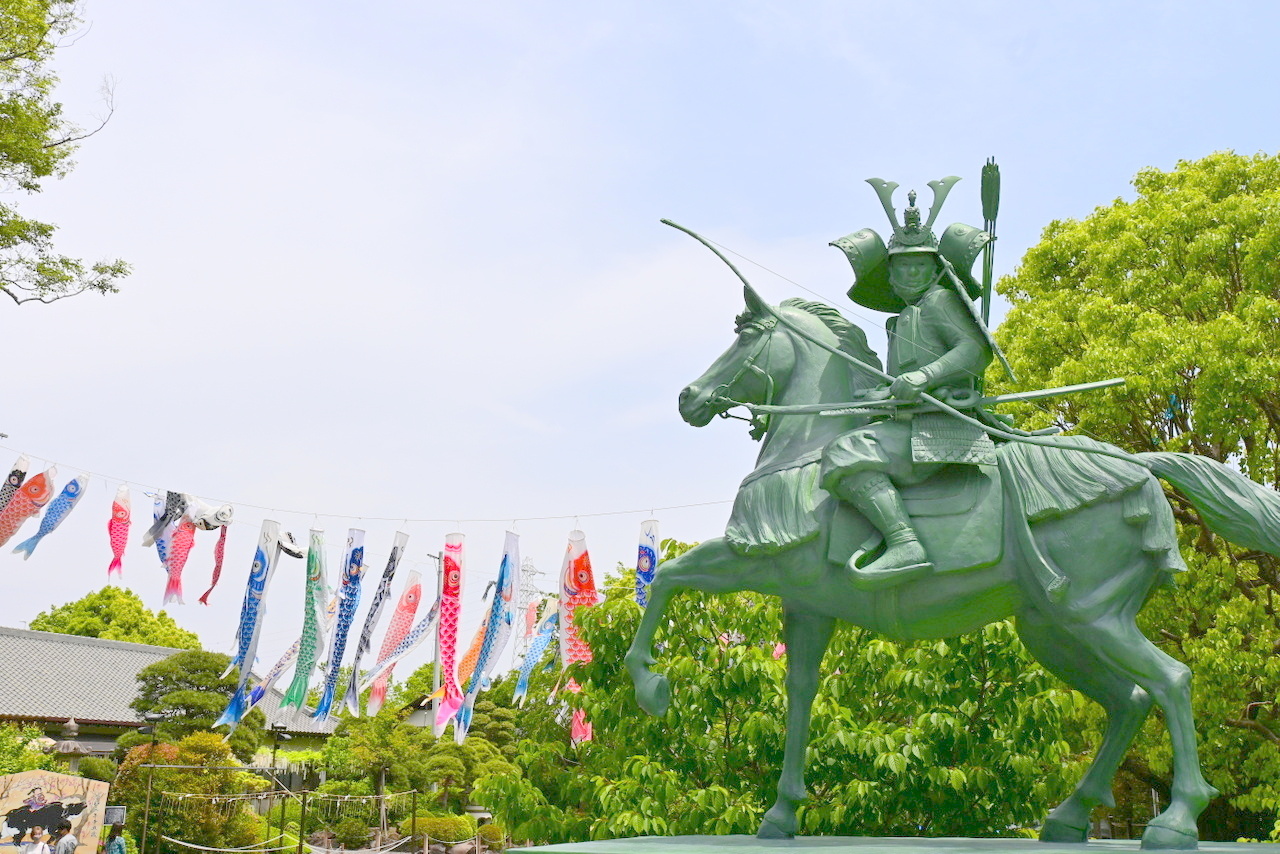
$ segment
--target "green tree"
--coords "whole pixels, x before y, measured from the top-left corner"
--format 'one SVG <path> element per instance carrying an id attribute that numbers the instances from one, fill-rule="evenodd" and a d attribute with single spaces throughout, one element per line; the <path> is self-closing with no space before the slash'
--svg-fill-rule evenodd
<path id="1" fill-rule="evenodd" d="M 195 634 L 179 627 L 165 611 L 155 613 L 146 608 L 139 597 L 131 591 L 112 586 L 106 586 L 79 599 L 38 614 L 29 624 L 32 630 L 139 643 L 183 649 L 200 650 L 200 642 Z"/>
<path id="2" fill-rule="evenodd" d="M 442 809 L 460 809 L 466 802 L 477 779 L 488 774 L 518 775 L 518 771 L 507 759 L 500 748 L 479 735 L 474 729 L 460 746 L 450 737 L 437 740 L 430 729 L 406 723 L 395 710 L 385 707 L 377 716 L 345 719 L 324 746 L 323 758 L 330 780 L 359 785 L 364 793 L 377 792 L 380 784 L 385 792 L 416 790 L 426 792 L 433 786 L 441 787 L 440 804 Z M 501 730 L 492 715 L 488 719 L 491 727 Z M 409 806 L 406 802 L 394 805 L 394 811 Z M 333 790 L 335 794 L 349 794 L 353 792 Z"/>
<path id="3" fill-rule="evenodd" d="M 345 767 L 347 778 L 364 778 L 369 784 L 371 791 L 377 791 L 380 784 L 385 791 L 425 790 L 423 765 L 425 753 L 436 741 L 429 728 L 422 728 L 406 724 L 397 717 L 394 711 L 386 707 L 376 716 L 345 719 L 340 725 L 335 739 L 330 738 L 333 748 L 325 751 L 332 759 L 335 767 Z"/>
<path id="4" fill-rule="evenodd" d="M 426 761 L 424 770 L 429 785 L 438 787 L 441 809 L 448 811 L 451 800 L 451 795 L 455 795 L 465 785 L 466 773 L 466 764 L 462 756 L 462 746 L 444 742 L 435 747 Z"/>
<path id="5" fill-rule="evenodd" d="M 998 284 L 1013 307 L 997 334 L 1024 388 L 1040 388 L 1116 376 L 1128 379 L 1123 387 L 1063 398 L 1017 410 L 1024 427 L 1058 426 L 1098 437 L 1132 451 L 1168 450 L 1198 453 L 1228 464 L 1274 489 L 1280 482 L 1280 157 L 1220 152 L 1165 172 L 1146 168 L 1135 177 L 1136 198 L 1100 207 L 1084 219 L 1051 222 L 1014 274 Z M 1200 819 L 1201 838 L 1265 837 L 1280 809 L 1280 620 L 1280 560 L 1233 547 L 1211 535 L 1190 503 L 1170 493 L 1191 570 L 1172 591 L 1157 593 L 1139 619 L 1144 631 L 1168 653 L 1188 663 L 1194 672 L 1193 699 L 1206 777 L 1223 793 Z M 1120 803 L 1120 810 L 1148 814 L 1151 788 L 1168 797 L 1171 753 L 1158 720 L 1149 720 L 1126 760 L 1120 789 L 1136 791 L 1138 804 Z M 987 376 L 993 387 L 1007 391 L 994 371 Z"/>
<path id="6" fill-rule="evenodd" d="M 155 735 L 161 740 L 175 742 L 193 733 L 212 730 L 214 723 L 225 709 L 236 687 L 235 673 L 222 677 L 231 659 L 227 655 L 197 650 L 186 650 L 143 668 L 138 675 L 138 695 L 130 705 L 141 715 L 156 713 L 164 715 L 164 720 L 157 724 Z M 249 762 L 263 741 L 265 718 L 261 710 L 255 708 L 248 713 L 228 740 L 229 747 L 241 761 Z M 116 741 L 123 750 L 149 740 L 151 736 L 128 732 Z"/>
<path id="7" fill-rule="evenodd" d="M 31 770 L 53 770 L 58 768 L 58 763 L 55 757 L 36 748 L 33 744 L 45 734 L 37 728 L 30 726 L 22 726 L 6 723 L 0 725 L 0 774 L 11 774 Z"/>
<path id="8" fill-rule="evenodd" d="M 258 792 L 269 788 L 268 782 L 256 775 L 236 770 L 236 759 L 217 733 L 195 731 L 174 745 L 158 744 L 153 754 L 150 742 L 131 749 L 121 764 L 112 792 L 113 800 L 128 806 L 129 830 L 140 839 L 149 777 L 151 781 L 150 848 L 163 835 L 212 847 L 244 847 L 263 840 L 263 822 L 253 811 L 251 800 L 225 800 L 226 796 Z M 163 765 L 183 765 L 195 767 L 149 769 L 142 766 L 152 763 Z"/>
<path id="9" fill-rule="evenodd" d="M 77 25 L 75 0 L 3 0 L 0 4 L 0 185 L 10 192 L 39 193 L 43 178 L 61 178 L 69 172 L 77 143 L 93 132 L 86 132 L 69 122 L 62 114 L 62 106 L 51 97 L 56 80 L 48 65 L 55 50 Z M 46 302 L 88 291 L 115 292 L 117 279 L 127 274 L 128 266 L 119 260 L 90 264 L 56 253 L 52 241 L 56 226 L 22 217 L 12 205 L 0 203 L 0 290 L 19 304 L 34 300 Z"/>
<path id="10" fill-rule="evenodd" d="M 175 745 L 164 743 L 153 744 L 149 742 L 129 749 L 118 766 L 117 774 L 111 789 L 112 802 L 126 806 L 126 830 L 136 839 L 141 839 L 147 798 L 148 780 L 152 782 L 153 798 L 151 802 L 153 810 L 158 800 L 154 796 L 154 791 L 164 791 L 167 770 L 146 769 L 143 765 L 170 765 L 178 763 L 178 751 Z"/>
<path id="11" fill-rule="evenodd" d="M 514 759 L 517 747 L 516 743 L 515 710 L 507 706 L 500 706 L 491 698 L 476 700 L 469 736 L 480 738 L 497 748 L 503 757 L 509 760 Z"/>
<path id="12" fill-rule="evenodd" d="M 561 841 L 620 836 L 698 833 L 753 833 L 774 797 L 784 746 L 785 658 L 774 655 L 782 633 L 778 601 L 752 594 L 717 596 L 684 592 L 671 605 L 659 665 L 672 680 L 673 708 L 663 719 L 645 717 L 636 707 L 622 660 L 641 615 L 630 570 L 608 580 L 608 599 L 577 618 L 595 654 L 591 664 L 570 669 L 582 686 L 581 694 L 561 693 L 555 706 L 541 701 L 560 674 L 536 674 L 529 703 L 515 719 L 521 776 L 494 774 L 480 778 L 473 796 L 490 807 L 516 840 Z M 908 835 L 1004 835 L 1039 821 L 1082 772 L 1082 752 L 1062 738 L 1084 702 L 1026 656 L 1008 623 L 999 623 L 966 637 L 944 642 L 892 644 L 864 630 L 843 626 L 831 642 L 814 711 L 808 780 L 811 798 L 801 815 L 802 832 L 811 834 Z M 565 705 L 584 708 L 594 727 L 594 739 L 576 747 L 570 745 Z"/>

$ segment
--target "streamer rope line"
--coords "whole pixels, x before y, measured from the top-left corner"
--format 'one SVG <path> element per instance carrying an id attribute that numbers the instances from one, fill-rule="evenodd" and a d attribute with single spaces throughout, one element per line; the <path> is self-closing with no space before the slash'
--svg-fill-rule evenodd
<path id="1" fill-rule="evenodd" d="M 230 500 L 206 495 L 201 495 L 205 501 L 271 512 L 310 517 L 377 522 L 428 523 L 509 523 L 515 521 L 550 521 L 644 514 L 659 511 L 686 509 L 732 503 L 732 499 L 727 499 L 660 506 L 646 505 L 642 508 L 584 513 L 572 513 L 536 516 L 504 514 L 485 518 L 461 518 L 454 516 L 435 518 L 418 518 L 401 515 L 391 516 L 370 516 L 297 510 Z M 66 467 L 82 472 L 104 481 L 123 484 L 153 493 L 164 489 L 140 482 L 65 463 Z M 0 445 L 0 450 L 31 457 L 53 463 L 54 459 L 6 445 Z"/>
<path id="2" fill-rule="evenodd" d="M 224 847 L 215 847 L 205 846 L 176 839 L 165 835 L 161 835 L 162 839 L 171 843 L 188 848 L 205 851 L 220 852 L 274 851 L 294 850 L 297 846 L 293 845 L 266 848 L 262 847 L 268 843 L 282 840 L 285 836 L 281 834 L 271 839 L 264 840 L 264 842 L 249 846 L 228 848 Z"/>
<path id="3" fill-rule="evenodd" d="M 388 793 L 381 795 L 343 795 L 328 793 L 313 792 L 309 793 L 309 798 L 314 801 L 318 800 L 347 801 L 355 801 L 366 800 L 373 801 L 391 799 L 391 798 L 408 796 L 413 794 L 413 789 L 400 792 Z"/>

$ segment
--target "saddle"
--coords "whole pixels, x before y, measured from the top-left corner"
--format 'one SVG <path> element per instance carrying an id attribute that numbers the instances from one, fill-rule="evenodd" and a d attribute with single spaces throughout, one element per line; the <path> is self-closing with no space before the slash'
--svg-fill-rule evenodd
<path id="1" fill-rule="evenodd" d="M 1000 469 L 995 465 L 955 465 L 943 469 L 922 483 L 899 489 L 913 526 L 937 573 L 975 569 L 997 564 L 1003 556 L 1004 538 L 1004 502 Z M 881 534 L 853 506 L 833 501 L 834 508 L 828 543 L 828 560 L 843 565 L 853 554 L 862 553 L 872 557 L 883 545 Z"/>

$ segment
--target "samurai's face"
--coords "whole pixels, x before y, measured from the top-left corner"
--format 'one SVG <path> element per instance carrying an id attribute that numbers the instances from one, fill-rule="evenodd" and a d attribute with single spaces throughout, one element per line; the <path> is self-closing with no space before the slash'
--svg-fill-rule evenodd
<path id="1" fill-rule="evenodd" d="M 913 305 L 926 293 L 936 280 L 939 270 L 937 261 L 933 253 L 907 253 L 891 256 L 889 263 L 889 281 L 894 294 L 908 304 Z"/>

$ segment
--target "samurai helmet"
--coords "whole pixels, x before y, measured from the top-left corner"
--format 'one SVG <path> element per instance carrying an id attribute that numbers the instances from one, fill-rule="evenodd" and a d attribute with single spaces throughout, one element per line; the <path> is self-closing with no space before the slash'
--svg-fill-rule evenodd
<path id="1" fill-rule="evenodd" d="M 970 297 L 977 298 L 982 289 L 970 273 L 974 262 L 992 236 L 986 232 L 960 223 L 949 225 L 938 239 L 932 227 L 950 190 L 961 179 L 951 176 L 927 183 L 935 195 L 927 219 L 922 221 L 922 213 L 916 205 L 917 194 L 913 189 L 908 195 L 908 205 L 899 224 L 891 199 L 898 184 L 876 178 L 868 179 L 878 196 L 892 227 L 892 234 L 887 246 L 879 234 L 869 228 L 857 231 L 830 243 L 845 252 L 855 273 L 855 283 L 847 294 L 856 303 L 876 310 L 897 313 L 907 305 L 893 293 L 888 276 L 889 258 L 903 254 L 929 254 L 943 258 L 950 262 Z"/>

